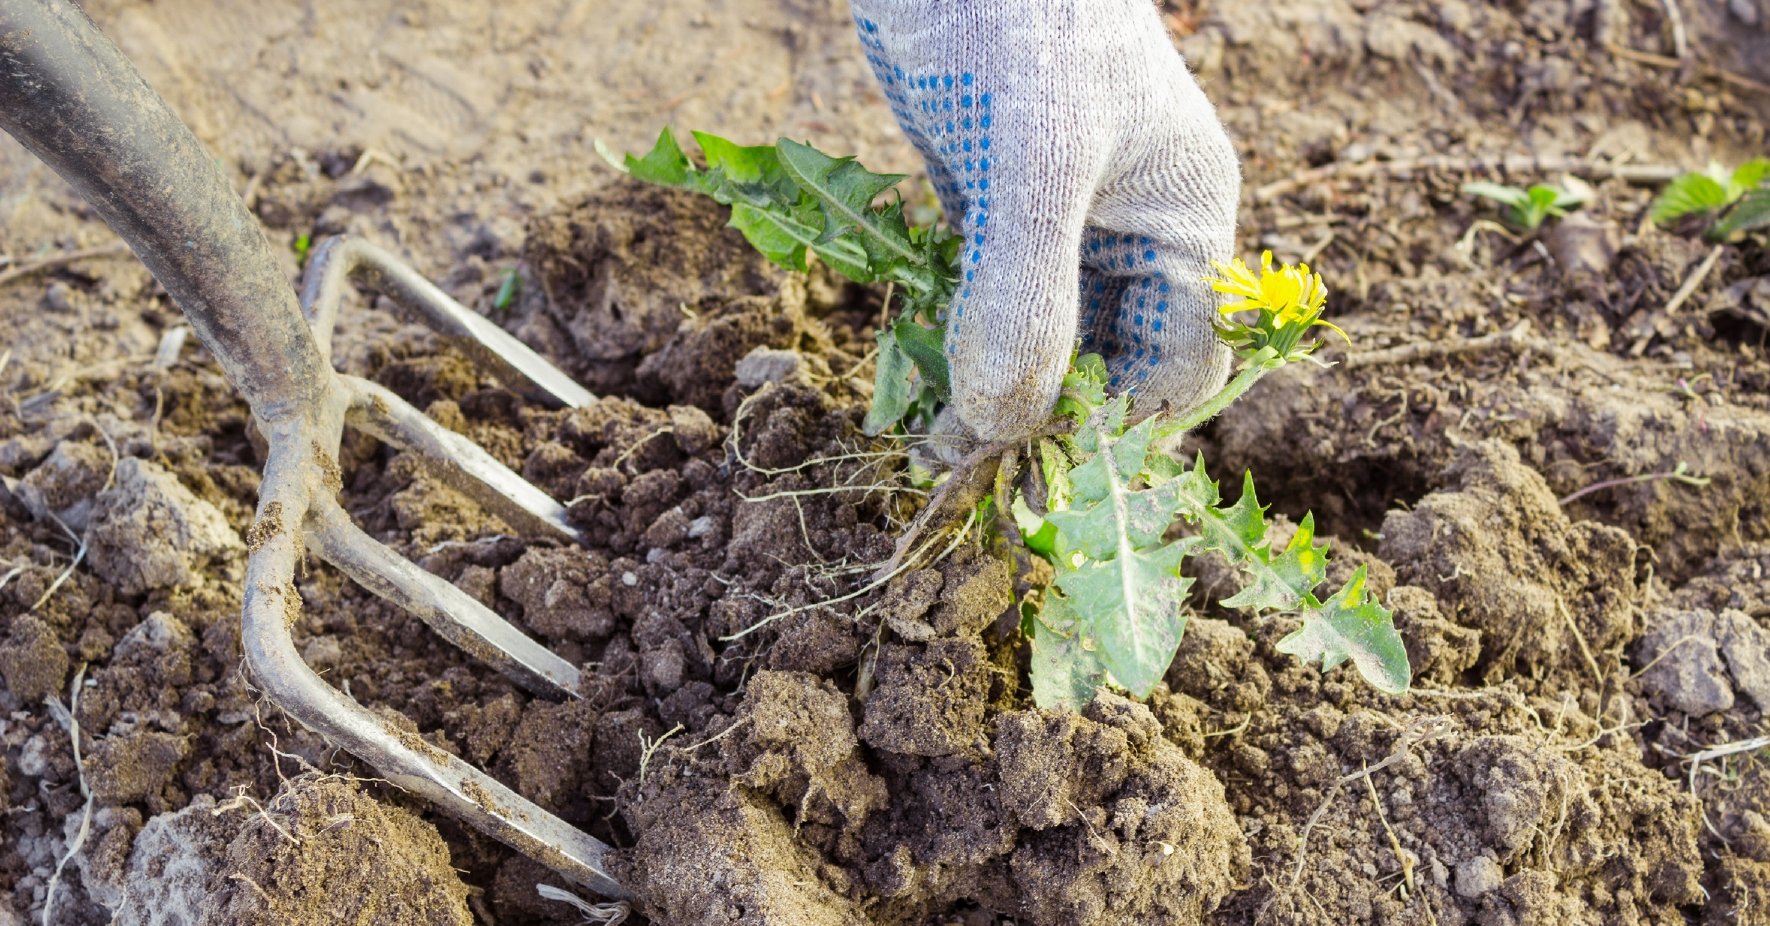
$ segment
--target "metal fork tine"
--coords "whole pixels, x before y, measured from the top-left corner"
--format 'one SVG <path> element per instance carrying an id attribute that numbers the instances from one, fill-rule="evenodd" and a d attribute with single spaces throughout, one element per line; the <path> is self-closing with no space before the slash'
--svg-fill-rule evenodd
<path id="1" fill-rule="evenodd" d="M 348 279 L 356 272 L 496 371 L 511 389 L 552 406 L 581 406 L 595 399 L 562 372 L 377 248 L 347 239 L 323 244 L 308 267 L 306 306 L 298 302 L 263 231 L 230 189 L 220 166 L 85 14 L 66 0 L 0 1 L 0 126 L 67 179 L 129 244 L 174 298 L 248 404 L 269 448 L 255 521 L 251 529 L 241 638 L 248 672 L 268 698 L 299 722 L 369 763 L 391 781 L 583 885 L 618 900 L 633 896 L 602 868 L 608 847 L 385 716 L 370 712 L 326 683 L 304 663 L 290 634 L 303 606 L 294 581 L 296 564 L 308 543 L 370 589 L 420 616 L 452 641 L 548 695 L 570 695 L 576 691 L 578 672 L 445 581 L 421 570 L 358 530 L 335 499 L 341 485 L 336 459 L 347 414 L 366 430 L 445 468 L 451 478 L 517 529 L 577 540 L 562 507 L 469 441 L 432 422 L 379 386 L 339 376 L 329 362 L 331 333 Z"/>
<path id="2" fill-rule="evenodd" d="M 374 594 L 412 613 L 449 641 L 476 658 L 498 669 L 533 693 L 555 699 L 579 696 L 579 672 L 575 666 L 543 647 L 475 599 L 448 582 L 416 566 L 358 528 L 337 504 L 321 499 L 310 519 L 308 542 L 324 558 Z"/>
<path id="3" fill-rule="evenodd" d="M 391 445 L 420 454 L 439 476 L 498 516 L 518 532 L 539 534 L 576 543 L 584 542 L 580 531 L 566 520 L 566 507 L 502 464 L 474 442 L 438 424 L 383 387 L 358 377 L 340 376 L 353 397 L 348 416 L 349 424 Z"/>
<path id="4" fill-rule="evenodd" d="M 324 356 L 330 361 L 332 335 L 339 306 L 352 277 L 421 316 L 427 325 L 495 374 L 513 391 L 550 407 L 581 407 L 594 402 L 596 397 L 519 340 L 454 300 L 417 272 L 381 248 L 354 236 L 342 235 L 324 240 L 312 253 L 303 280 L 302 305 Z"/>
<path id="5" fill-rule="evenodd" d="M 274 487 L 261 502 L 255 546 L 248 568 L 242 631 L 246 660 L 253 673 L 276 703 L 297 721 L 368 762 L 393 785 L 418 794 L 549 867 L 612 899 L 631 899 L 631 893 L 609 877 L 603 865 L 608 846 L 569 825 L 472 766 L 364 708 L 326 683 L 301 659 L 290 633 L 290 616 L 302 607 L 292 579 L 305 531 L 281 522 L 278 512 L 304 508 L 312 498 L 311 486 L 299 477 L 313 466 L 311 447 L 285 441 L 275 445 L 266 467 L 266 485 Z"/>

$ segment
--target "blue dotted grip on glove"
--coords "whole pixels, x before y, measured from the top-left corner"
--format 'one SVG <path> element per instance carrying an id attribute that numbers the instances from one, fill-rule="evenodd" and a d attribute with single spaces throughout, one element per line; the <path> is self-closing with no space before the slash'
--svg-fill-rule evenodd
<path id="1" fill-rule="evenodd" d="M 898 122 L 929 166 L 931 181 L 949 217 L 958 216 L 967 247 L 962 259 L 966 283 L 973 282 L 982 259 L 988 224 L 991 157 L 992 94 L 980 90 L 975 74 L 908 74 L 888 62 L 876 23 L 862 18 L 858 23 L 865 54 Z M 969 285 L 960 288 L 948 320 L 946 352 L 955 355 L 967 304 L 973 294 Z"/>

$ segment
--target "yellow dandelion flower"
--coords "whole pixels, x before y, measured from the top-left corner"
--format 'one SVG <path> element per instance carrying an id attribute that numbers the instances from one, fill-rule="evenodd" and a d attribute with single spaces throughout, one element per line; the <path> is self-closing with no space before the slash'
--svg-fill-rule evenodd
<path id="1" fill-rule="evenodd" d="M 1221 306 L 1220 312 L 1225 315 L 1244 310 L 1261 308 L 1259 279 L 1240 257 L 1226 263 L 1212 260 L 1211 265 L 1221 276 L 1217 278 L 1207 278 L 1206 282 L 1217 292 L 1229 295 L 1242 297 L 1242 301 Z"/>
<path id="2" fill-rule="evenodd" d="M 1325 285 L 1319 274 L 1312 274 L 1307 264 L 1300 264 L 1295 267 L 1284 266 L 1276 276 L 1282 281 L 1267 287 L 1275 298 L 1269 304 L 1280 325 L 1312 321 L 1324 308 L 1327 294 Z"/>
<path id="3" fill-rule="evenodd" d="M 1280 265 L 1274 269 L 1272 252 L 1268 250 L 1262 253 L 1260 270 L 1257 275 L 1242 259 L 1236 258 L 1228 263 L 1213 261 L 1212 266 L 1222 276 L 1205 280 L 1216 292 L 1241 297 L 1239 301 L 1221 306 L 1221 313 L 1227 315 L 1246 310 L 1270 312 L 1277 317 L 1291 319 L 1298 318 L 1312 307 L 1318 311 L 1325 300 L 1326 290 L 1319 277 L 1310 273 L 1307 265 Z"/>
<path id="4" fill-rule="evenodd" d="M 1213 260 L 1212 265 L 1220 276 L 1204 280 L 1217 292 L 1240 298 L 1221 306 L 1220 313 L 1227 317 L 1243 311 L 1261 312 L 1260 320 L 1251 327 L 1268 331 L 1267 337 L 1278 337 L 1275 343 L 1292 344 L 1304 331 L 1318 325 L 1330 328 L 1346 338 L 1345 332 L 1320 317 L 1324 309 L 1328 293 L 1322 278 L 1304 263 L 1294 265 L 1280 264 L 1275 267 L 1271 250 L 1261 254 L 1260 268 L 1257 273 L 1238 257 L 1226 263 Z M 1280 337 L 1282 331 L 1293 332 L 1288 336 Z"/>

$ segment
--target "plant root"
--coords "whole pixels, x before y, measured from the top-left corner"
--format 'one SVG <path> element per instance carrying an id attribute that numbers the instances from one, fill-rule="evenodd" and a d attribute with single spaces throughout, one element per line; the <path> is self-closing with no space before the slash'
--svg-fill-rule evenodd
<path id="1" fill-rule="evenodd" d="M 42 926 L 51 926 L 56 892 L 61 877 L 67 863 L 80 852 L 89 835 L 94 803 L 94 798 L 85 776 L 80 744 L 80 730 L 77 715 L 80 691 L 83 687 L 86 665 L 82 664 L 70 685 L 69 706 L 64 708 L 58 700 L 46 697 L 45 702 L 52 716 L 63 722 L 70 737 L 75 768 L 81 793 L 85 799 L 81 811 L 81 820 L 74 837 L 59 860 L 46 886 L 42 918 Z"/>
<path id="2" fill-rule="evenodd" d="M 1019 441 L 989 443 L 971 451 L 955 467 L 946 481 L 933 492 L 927 505 L 900 536 L 891 557 L 874 575 L 875 582 L 899 571 L 907 556 L 931 528 L 956 520 L 994 492 L 997 475 L 1005 458 L 1019 447 Z"/>

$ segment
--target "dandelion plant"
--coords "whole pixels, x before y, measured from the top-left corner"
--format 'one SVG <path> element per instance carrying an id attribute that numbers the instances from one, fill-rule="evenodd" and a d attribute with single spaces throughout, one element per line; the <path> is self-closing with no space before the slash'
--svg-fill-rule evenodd
<path id="1" fill-rule="evenodd" d="M 1036 460 L 1024 482 L 1005 469 L 997 486 L 1021 486 L 978 503 L 1009 506 L 1020 544 L 1051 564 L 1053 579 L 1032 598 L 1021 627 L 1030 641 L 1032 696 L 1041 707 L 1078 708 L 1107 686 L 1145 697 L 1164 677 L 1187 625 L 1191 579 L 1182 572 L 1187 557 L 1220 556 L 1241 575 L 1241 589 L 1219 605 L 1258 616 L 1286 615 L 1300 622 L 1278 649 L 1329 670 L 1349 661 L 1371 685 L 1386 692 L 1403 691 L 1411 680 L 1407 657 L 1387 610 L 1368 596 L 1363 567 L 1335 593 L 1325 594 L 1326 547 L 1316 541 L 1313 516 L 1304 517 L 1287 543 L 1275 549 L 1249 474 L 1236 501 L 1226 503 L 1200 457 L 1189 466 L 1160 451 L 1169 439 L 1215 416 L 1264 376 L 1288 363 L 1313 357 L 1316 327 L 1345 333 L 1322 317 L 1328 294 L 1321 277 L 1304 265 L 1275 265 L 1268 251 L 1257 272 L 1239 259 L 1217 265 L 1212 287 L 1236 300 L 1223 306 L 1218 333 L 1238 357 L 1237 373 L 1215 396 L 1191 410 L 1140 415 L 1131 395 L 1108 395 L 1105 365 L 1095 354 L 1075 358 L 1048 433 L 1006 453 L 1003 461 Z M 895 316 L 879 330 L 873 399 L 863 427 L 870 434 L 924 427 L 950 395 L 943 345 L 945 312 L 957 284 L 958 238 L 943 228 L 911 226 L 892 190 L 902 177 L 872 173 L 850 158 L 836 158 L 786 138 L 767 146 L 741 146 L 716 136 L 695 133 L 706 166 L 695 164 L 666 129 L 645 156 L 604 157 L 639 180 L 702 193 L 731 208 L 731 222 L 759 252 L 783 267 L 804 272 L 815 259 L 857 283 L 887 283 L 901 300 Z"/>

